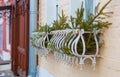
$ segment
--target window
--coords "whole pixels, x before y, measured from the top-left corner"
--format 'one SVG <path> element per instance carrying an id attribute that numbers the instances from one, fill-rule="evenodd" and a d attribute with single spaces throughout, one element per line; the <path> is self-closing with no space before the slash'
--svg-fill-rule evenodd
<path id="1" fill-rule="evenodd" d="M 82 1 L 83 0 L 74 0 L 76 1 L 72 0 L 71 1 L 71 5 L 70 9 L 71 7 L 70 11 L 70 15 L 74 16 L 75 18 L 76 14 L 75 11 L 79 8 L 81 7 Z"/>
<path id="2" fill-rule="evenodd" d="M 77 1 L 71 0 L 71 15 L 75 17 L 75 10 L 76 12 L 77 8 L 80 8 L 83 1 L 83 5 L 85 9 L 84 12 L 84 19 L 87 19 L 87 17 L 89 13 L 93 13 L 94 15 L 94 10 L 97 5 L 99 1 L 100 0 L 75 0 Z"/>
<path id="3" fill-rule="evenodd" d="M 46 3 L 47 4 L 46 7 L 47 5 L 46 12 L 47 16 L 46 17 L 46 23 L 49 25 L 51 25 L 54 19 L 55 21 L 57 19 L 57 15 L 58 11 L 57 12 L 58 8 L 57 6 L 56 8 L 57 2 L 57 0 L 47 0 Z"/>
<path id="4" fill-rule="evenodd" d="M 93 9 L 94 11 L 93 6 L 93 0 L 85 0 L 85 19 L 88 19 L 88 15 L 91 13 L 93 13 Z"/>

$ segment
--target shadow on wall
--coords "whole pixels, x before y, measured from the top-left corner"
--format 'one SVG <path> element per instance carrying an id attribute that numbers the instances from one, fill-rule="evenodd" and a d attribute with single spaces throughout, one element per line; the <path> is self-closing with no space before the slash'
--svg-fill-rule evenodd
<path id="1" fill-rule="evenodd" d="M 56 77 L 54 76 L 49 72 L 45 69 L 40 67 L 38 67 L 38 71 L 37 74 L 38 72 L 37 77 Z"/>

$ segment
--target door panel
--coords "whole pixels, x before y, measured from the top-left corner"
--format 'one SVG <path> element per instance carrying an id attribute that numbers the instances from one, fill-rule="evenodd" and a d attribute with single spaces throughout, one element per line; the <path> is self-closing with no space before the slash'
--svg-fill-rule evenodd
<path id="1" fill-rule="evenodd" d="M 13 13 L 11 14 L 13 14 L 11 19 L 12 21 L 11 20 L 12 24 L 11 24 L 12 26 L 12 70 L 14 73 L 15 74 L 20 76 L 21 77 L 27 77 L 28 73 L 28 65 L 29 61 L 28 63 L 29 51 L 28 53 L 29 49 L 29 0 L 20 0 L 16 1 L 13 2 L 15 2 L 13 6 L 11 7 L 13 8 L 11 12 Z"/>

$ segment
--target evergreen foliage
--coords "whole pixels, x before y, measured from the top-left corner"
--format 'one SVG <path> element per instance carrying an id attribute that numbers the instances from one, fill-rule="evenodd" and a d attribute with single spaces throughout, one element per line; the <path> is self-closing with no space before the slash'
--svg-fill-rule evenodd
<path id="1" fill-rule="evenodd" d="M 68 20 L 68 19 L 67 15 L 66 17 L 63 11 L 62 12 L 60 16 L 59 14 L 59 20 L 57 20 L 53 21 L 53 25 L 54 26 L 50 27 L 47 25 L 41 26 L 39 30 L 38 28 L 35 32 L 37 31 L 38 32 L 47 32 L 45 33 L 56 30 L 71 29 L 84 29 L 84 31 L 89 31 L 89 33 L 86 33 L 82 36 L 84 36 L 84 38 L 86 45 L 86 51 L 90 51 L 89 52 L 97 50 L 94 48 L 96 48 L 95 39 L 94 41 L 93 33 L 94 29 L 99 30 L 103 29 L 104 28 L 108 28 L 109 25 L 111 25 L 111 23 L 107 21 L 103 20 L 107 18 L 105 17 L 110 17 L 110 14 L 112 14 L 112 12 L 104 12 L 104 10 L 111 1 L 112 0 L 109 0 L 98 12 L 98 8 L 100 4 L 100 3 L 95 7 L 93 15 L 92 13 L 89 13 L 87 17 L 89 19 L 84 19 L 84 11 L 83 2 L 80 9 L 79 7 L 76 12 L 76 17 L 70 16 L 70 20 Z M 60 49 L 65 52 L 62 52 L 65 54 L 72 55 L 69 51 L 71 50 L 65 45 Z M 78 53 L 81 54 L 82 52 L 82 48 L 83 46 L 81 40 L 79 40 L 77 47 Z M 32 44 L 35 48 L 36 46 L 34 44 L 34 40 L 39 38 L 41 36 L 33 36 L 31 39 Z M 49 42 L 48 45 L 48 47 L 52 49 L 53 51 L 58 49 L 55 49 L 55 45 Z M 70 39 L 73 36 L 66 36 L 68 37 L 64 40 L 68 43 Z M 97 37 L 99 40 L 100 34 L 100 33 L 98 33 Z M 52 36 L 53 35 L 48 36 L 51 38 Z M 71 21 L 69 22 L 67 21 Z"/>

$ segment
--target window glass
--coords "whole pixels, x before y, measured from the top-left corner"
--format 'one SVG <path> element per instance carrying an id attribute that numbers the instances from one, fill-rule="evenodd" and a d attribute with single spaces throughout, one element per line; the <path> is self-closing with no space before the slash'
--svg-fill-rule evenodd
<path id="1" fill-rule="evenodd" d="M 88 14 L 93 13 L 93 0 L 85 0 L 85 19 L 88 19 Z"/>
<path id="2" fill-rule="evenodd" d="M 57 3 L 57 0 L 47 0 L 46 3 L 47 3 L 47 7 L 46 11 L 47 15 L 46 20 L 48 22 L 45 22 L 49 25 L 51 25 L 53 22 L 53 20 L 56 20 L 57 15 L 56 17 L 57 13 L 57 8 L 59 7 L 56 7 Z"/>

